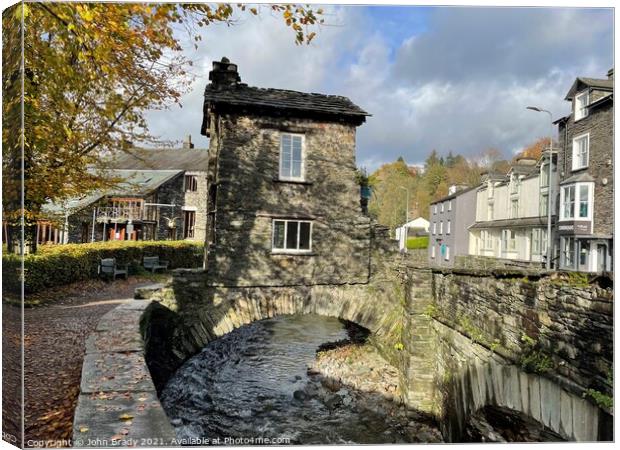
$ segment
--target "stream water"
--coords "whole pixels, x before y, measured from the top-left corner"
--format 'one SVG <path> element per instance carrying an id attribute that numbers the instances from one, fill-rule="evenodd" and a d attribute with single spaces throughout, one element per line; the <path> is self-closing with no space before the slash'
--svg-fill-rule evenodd
<path id="1" fill-rule="evenodd" d="M 385 443 L 410 441 L 402 427 L 402 420 L 407 423 L 407 417 L 401 418 L 401 422 L 387 419 L 382 411 L 358 407 L 346 390 L 341 389 L 338 394 L 320 395 L 321 384 L 307 369 L 315 359 L 317 348 L 323 343 L 341 340 L 348 336 L 344 326 L 339 320 L 319 316 L 306 315 L 302 316 L 287 316 L 260 321 L 238 329 L 211 343 L 182 366 L 169 381 L 159 396 L 179 439 L 220 439 L 220 443 L 257 443 L 258 438 L 281 439 L 275 443 L 307 444 L 350 443 Z"/>

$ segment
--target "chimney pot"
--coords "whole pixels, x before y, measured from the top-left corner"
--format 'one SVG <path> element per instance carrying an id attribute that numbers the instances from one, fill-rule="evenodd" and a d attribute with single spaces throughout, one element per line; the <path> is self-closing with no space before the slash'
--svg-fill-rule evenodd
<path id="1" fill-rule="evenodd" d="M 185 141 L 183 143 L 183 148 L 186 149 L 190 149 L 194 148 L 194 144 L 191 141 L 191 135 L 188 134 L 186 137 Z"/>
<path id="2" fill-rule="evenodd" d="M 223 87 L 235 85 L 241 81 L 240 77 L 237 70 L 237 65 L 233 63 L 232 64 L 228 58 L 224 57 L 219 61 L 213 61 L 213 67 L 209 74 L 209 79 L 214 86 L 219 86 Z"/>

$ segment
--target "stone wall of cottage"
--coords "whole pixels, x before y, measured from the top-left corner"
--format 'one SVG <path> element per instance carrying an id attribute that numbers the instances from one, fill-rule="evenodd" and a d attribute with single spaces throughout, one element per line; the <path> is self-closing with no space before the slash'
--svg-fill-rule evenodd
<path id="1" fill-rule="evenodd" d="M 176 234 L 178 239 L 183 239 L 183 214 L 181 208 L 184 204 L 184 175 L 181 173 L 163 184 L 158 188 L 154 197 L 153 202 L 163 204 L 173 204 L 177 206 L 171 207 L 161 206 L 157 208 L 157 240 L 168 240 L 169 231 L 166 218 L 178 217 Z"/>
<path id="2" fill-rule="evenodd" d="M 194 236 L 188 239 L 190 240 L 204 242 L 206 237 L 207 218 L 206 213 L 208 193 L 206 172 L 200 171 L 187 171 L 184 175 L 192 175 L 196 177 L 197 183 L 197 191 L 184 191 L 184 206 L 188 208 L 196 208 L 195 213 L 195 219 Z M 182 227 L 181 229 L 180 238 L 182 238 Z"/>
<path id="3" fill-rule="evenodd" d="M 573 138 L 586 133 L 590 133 L 589 165 L 587 171 L 595 180 L 594 197 L 593 234 L 613 235 L 613 150 L 614 146 L 613 139 L 613 104 L 609 103 L 592 109 L 587 117 L 575 122 L 572 113 L 564 126 L 559 129 L 560 150 L 559 157 L 560 181 L 568 178 L 574 174 L 571 170 L 572 164 L 572 146 Z M 608 180 L 605 185 L 603 179 Z"/>
<path id="4" fill-rule="evenodd" d="M 215 240 L 210 246 L 208 260 L 208 277 L 210 285 L 246 286 L 359 283 L 368 280 L 370 224 L 369 218 L 361 214 L 359 199 L 359 187 L 355 180 L 355 126 L 348 124 L 289 118 L 271 118 L 237 115 L 213 116 L 211 123 L 211 141 L 210 185 L 218 187 L 215 204 L 208 207 L 210 211 L 216 210 L 215 218 L 209 226 L 215 229 Z M 272 222 L 276 218 L 312 219 L 312 253 L 307 255 L 275 254 L 272 250 Z M 305 182 L 284 182 L 279 180 L 280 136 L 283 132 L 304 134 Z"/>

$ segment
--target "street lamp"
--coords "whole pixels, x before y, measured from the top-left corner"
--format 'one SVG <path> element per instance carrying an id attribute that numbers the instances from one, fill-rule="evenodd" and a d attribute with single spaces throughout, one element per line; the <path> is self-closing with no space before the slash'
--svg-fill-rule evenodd
<path id="1" fill-rule="evenodd" d="M 546 268 L 551 269 L 551 220 L 552 212 L 551 208 L 552 188 L 553 185 L 552 180 L 552 163 L 553 157 L 552 153 L 553 149 L 553 123 L 552 114 L 550 111 L 534 106 L 527 106 L 526 109 L 538 112 L 543 112 L 549 115 L 550 130 L 549 137 L 549 146 L 548 153 L 549 157 L 548 194 L 548 199 L 547 211 L 548 215 L 547 234 L 547 255 Z"/>

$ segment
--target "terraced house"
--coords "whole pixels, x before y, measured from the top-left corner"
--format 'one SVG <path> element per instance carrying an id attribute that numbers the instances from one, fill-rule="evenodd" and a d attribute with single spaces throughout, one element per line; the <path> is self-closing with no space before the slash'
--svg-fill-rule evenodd
<path id="1" fill-rule="evenodd" d="M 345 97 L 276 89 L 252 87 L 242 83 L 236 65 L 224 58 L 214 62 L 204 94 L 202 133 L 210 138 L 208 170 L 208 190 L 207 271 L 209 285 L 242 286 L 276 286 L 363 282 L 368 278 L 370 222 L 360 209 L 360 188 L 355 179 L 355 128 L 362 124 L 368 114 Z"/>
<path id="2" fill-rule="evenodd" d="M 574 82 L 564 99 L 572 103 L 571 113 L 557 121 L 560 145 L 559 157 L 560 203 L 558 230 L 560 238 L 560 269 L 590 272 L 612 271 L 613 238 L 613 94 L 614 72 L 612 67 L 606 78 L 600 79 L 579 77 Z"/>
<path id="3" fill-rule="evenodd" d="M 549 166 L 550 160 L 552 165 L 552 179 L 558 179 L 555 175 L 557 159 L 555 154 L 550 158 L 547 152 L 540 160 L 520 157 L 506 175 L 489 173 L 484 175 L 482 185 L 477 189 L 476 204 L 476 221 L 470 228 L 470 241 L 469 254 L 496 258 L 529 264 L 539 265 L 546 259 L 548 238 L 547 233 L 549 198 L 551 194 L 552 223 L 555 219 L 554 213 L 556 205 L 557 190 L 549 181 Z"/>

